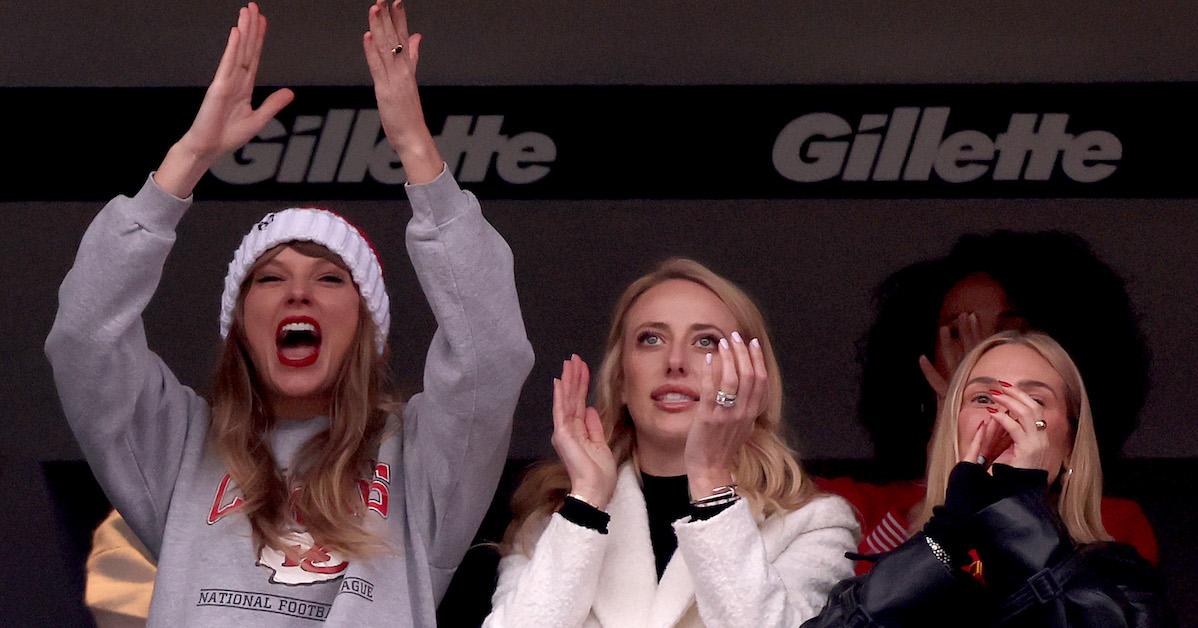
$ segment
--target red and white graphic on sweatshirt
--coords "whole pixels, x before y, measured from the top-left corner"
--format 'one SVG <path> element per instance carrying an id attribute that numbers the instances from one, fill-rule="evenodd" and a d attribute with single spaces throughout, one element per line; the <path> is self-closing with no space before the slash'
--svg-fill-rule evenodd
<path id="1" fill-rule="evenodd" d="M 262 548 L 257 563 L 272 570 L 271 583 L 293 585 L 308 584 L 340 578 L 349 565 L 348 561 L 342 559 L 334 552 L 316 543 L 309 533 L 291 532 L 284 536 L 284 541 L 292 551 L 288 554 L 268 546 Z"/>
<path id="2" fill-rule="evenodd" d="M 265 545 L 261 551 L 257 564 L 270 568 L 273 573 L 270 582 L 292 585 L 316 583 L 339 578 L 348 567 L 349 562 L 338 557 L 336 553 L 319 545 L 307 531 L 295 530 L 284 536 L 284 541 L 292 551 L 285 553 Z M 389 509 L 390 467 L 387 463 L 377 463 L 372 481 L 357 480 L 365 507 L 383 518 L 387 518 Z M 206 522 L 211 525 L 238 511 L 244 500 L 232 483 L 230 475 L 225 474 L 218 486 Z M 303 525 L 298 513 L 292 513 L 297 523 Z"/>

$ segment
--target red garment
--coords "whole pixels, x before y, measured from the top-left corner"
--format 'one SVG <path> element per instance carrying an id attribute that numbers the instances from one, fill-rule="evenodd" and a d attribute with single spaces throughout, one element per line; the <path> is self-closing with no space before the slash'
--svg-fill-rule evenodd
<path id="1" fill-rule="evenodd" d="M 926 488 L 923 480 L 896 482 L 881 485 L 857 481 L 850 478 L 815 478 L 817 484 L 822 490 L 842 496 L 854 507 L 863 535 L 857 551 L 862 554 L 874 554 L 890 551 L 910 538 L 908 513 L 924 499 Z M 1131 500 L 1105 496 L 1101 503 L 1102 524 L 1114 540 L 1134 547 L 1140 555 L 1154 565 L 1158 562 L 1158 545 L 1151 526 L 1139 505 Z M 873 565 L 873 561 L 858 561 L 856 568 L 858 575 L 867 572 Z"/>

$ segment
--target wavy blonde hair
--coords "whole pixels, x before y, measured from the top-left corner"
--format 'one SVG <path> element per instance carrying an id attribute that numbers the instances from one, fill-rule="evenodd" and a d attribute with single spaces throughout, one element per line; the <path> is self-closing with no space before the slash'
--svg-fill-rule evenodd
<path id="1" fill-rule="evenodd" d="M 767 516 L 775 512 L 795 510 L 810 500 L 816 492 L 812 483 L 807 482 L 796 454 L 785 442 L 783 418 L 783 393 L 780 372 L 764 318 L 749 296 L 737 286 L 694 260 L 673 257 L 632 283 L 616 302 L 606 342 L 604 358 L 598 370 L 594 388 L 594 401 L 616 462 L 620 465 L 636 456 L 636 433 L 633 421 L 621 399 L 623 384 L 623 342 L 627 314 L 639 297 L 651 288 L 670 280 L 686 280 L 707 288 L 730 310 L 745 338 L 759 338 L 768 372 L 768 391 L 763 411 L 756 418 L 752 433 L 740 452 L 734 473 L 740 494 L 746 497 L 755 512 Z M 560 508 L 571 483 L 561 461 L 541 462 L 530 470 L 512 497 L 514 517 L 504 536 L 501 552 L 520 551 L 527 554 L 535 540 L 538 523 Z"/>
<path id="2" fill-rule="evenodd" d="M 1056 508 L 1074 542 L 1083 543 L 1112 539 L 1102 524 L 1100 509 L 1102 496 L 1102 474 L 1090 403 L 1080 373 L 1072 359 L 1054 339 L 1043 333 L 1006 331 L 987 338 L 964 357 L 950 381 L 945 400 L 934 427 L 927 472 L 927 496 L 911 528 L 918 531 L 930 518 L 934 507 L 944 503 L 949 475 L 961 456 L 958 444 L 958 418 L 966 384 L 974 367 L 983 354 L 998 346 L 1015 345 L 1030 348 L 1047 361 L 1060 376 L 1066 388 L 1067 412 L 1073 437 L 1072 449 L 1066 463 L 1072 471 L 1058 475 L 1060 487 Z"/>
<path id="3" fill-rule="evenodd" d="M 266 438 L 276 421 L 265 401 L 263 387 L 253 363 L 244 332 L 244 299 L 256 270 L 287 247 L 309 257 L 322 257 L 348 270 L 341 258 L 321 245 L 303 241 L 283 244 L 261 255 L 243 282 L 234 314 L 235 321 L 224 344 L 210 396 L 212 411 L 210 438 L 243 496 L 239 511 L 248 518 L 257 544 L 270 546 L 289 555 L 293 551 L 282 539 L 297 517 L 318 544 L 352 557 L 369 555 L 383 548 L 383 542 L 365 529 L 363 518 L 366 509 L 358 481 L 371 478 L 372 468 L 388 413 L 396 408 L 387 392 L 389 378 L 384 357 L 375 350 L 376 327 L 364 301 L 360 301 L 359 323 L 351 345 L 338 371 L 330 399 L 330 428 L 312 437 L 293 457 L 294 464 L 286 478 L 278 470 Z"/>

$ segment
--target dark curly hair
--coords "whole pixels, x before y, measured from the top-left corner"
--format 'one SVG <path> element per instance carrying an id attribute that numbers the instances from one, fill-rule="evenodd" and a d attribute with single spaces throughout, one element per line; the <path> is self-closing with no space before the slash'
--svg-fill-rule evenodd
<path id="1" fill-rule="evenodd" d="M 1149 387 L 1150 352 L 1122 278 L 1096 255 L 1086 241 L 1075 234 L 1058 231 L 1020 232 L 1001 230 L 986 235 L 970 233 L 959 238 L 946 257 L 918 262 L 893 273 L 878 286 L 874 295 L 875 322 L 857 344 L 857 359 L 862 370 L 857 415 L 873 441 L 875 460 L 870 479 L 877 481 L 906 480 L 923 477 L 926 464 L 926 448 L 936 413 L 936 398 L 918 366 L 919 355 L 933 357 L 943 299 L 952 286 L 967 276 L 984 272 L 1002 286 L 1010 303 L 1031 329 L 1042 331 L 1057 340 L 1077 363 L 1091 400 L 1102 463 L 1109 470 L 1135 427 Z"/>

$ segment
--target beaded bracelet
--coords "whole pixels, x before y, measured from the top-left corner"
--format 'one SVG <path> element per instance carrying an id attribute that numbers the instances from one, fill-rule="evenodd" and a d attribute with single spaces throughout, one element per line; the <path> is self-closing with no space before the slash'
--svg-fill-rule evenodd
<path id="1" fill-rule="evenodd" d="M 936 558 L 946 566 L 951 569 L 953 565 L 950 556 L 947 551 L 943 549 L 940 544 L 930 537 L 926 536 L 924 538 L 927 544 Z"/>

